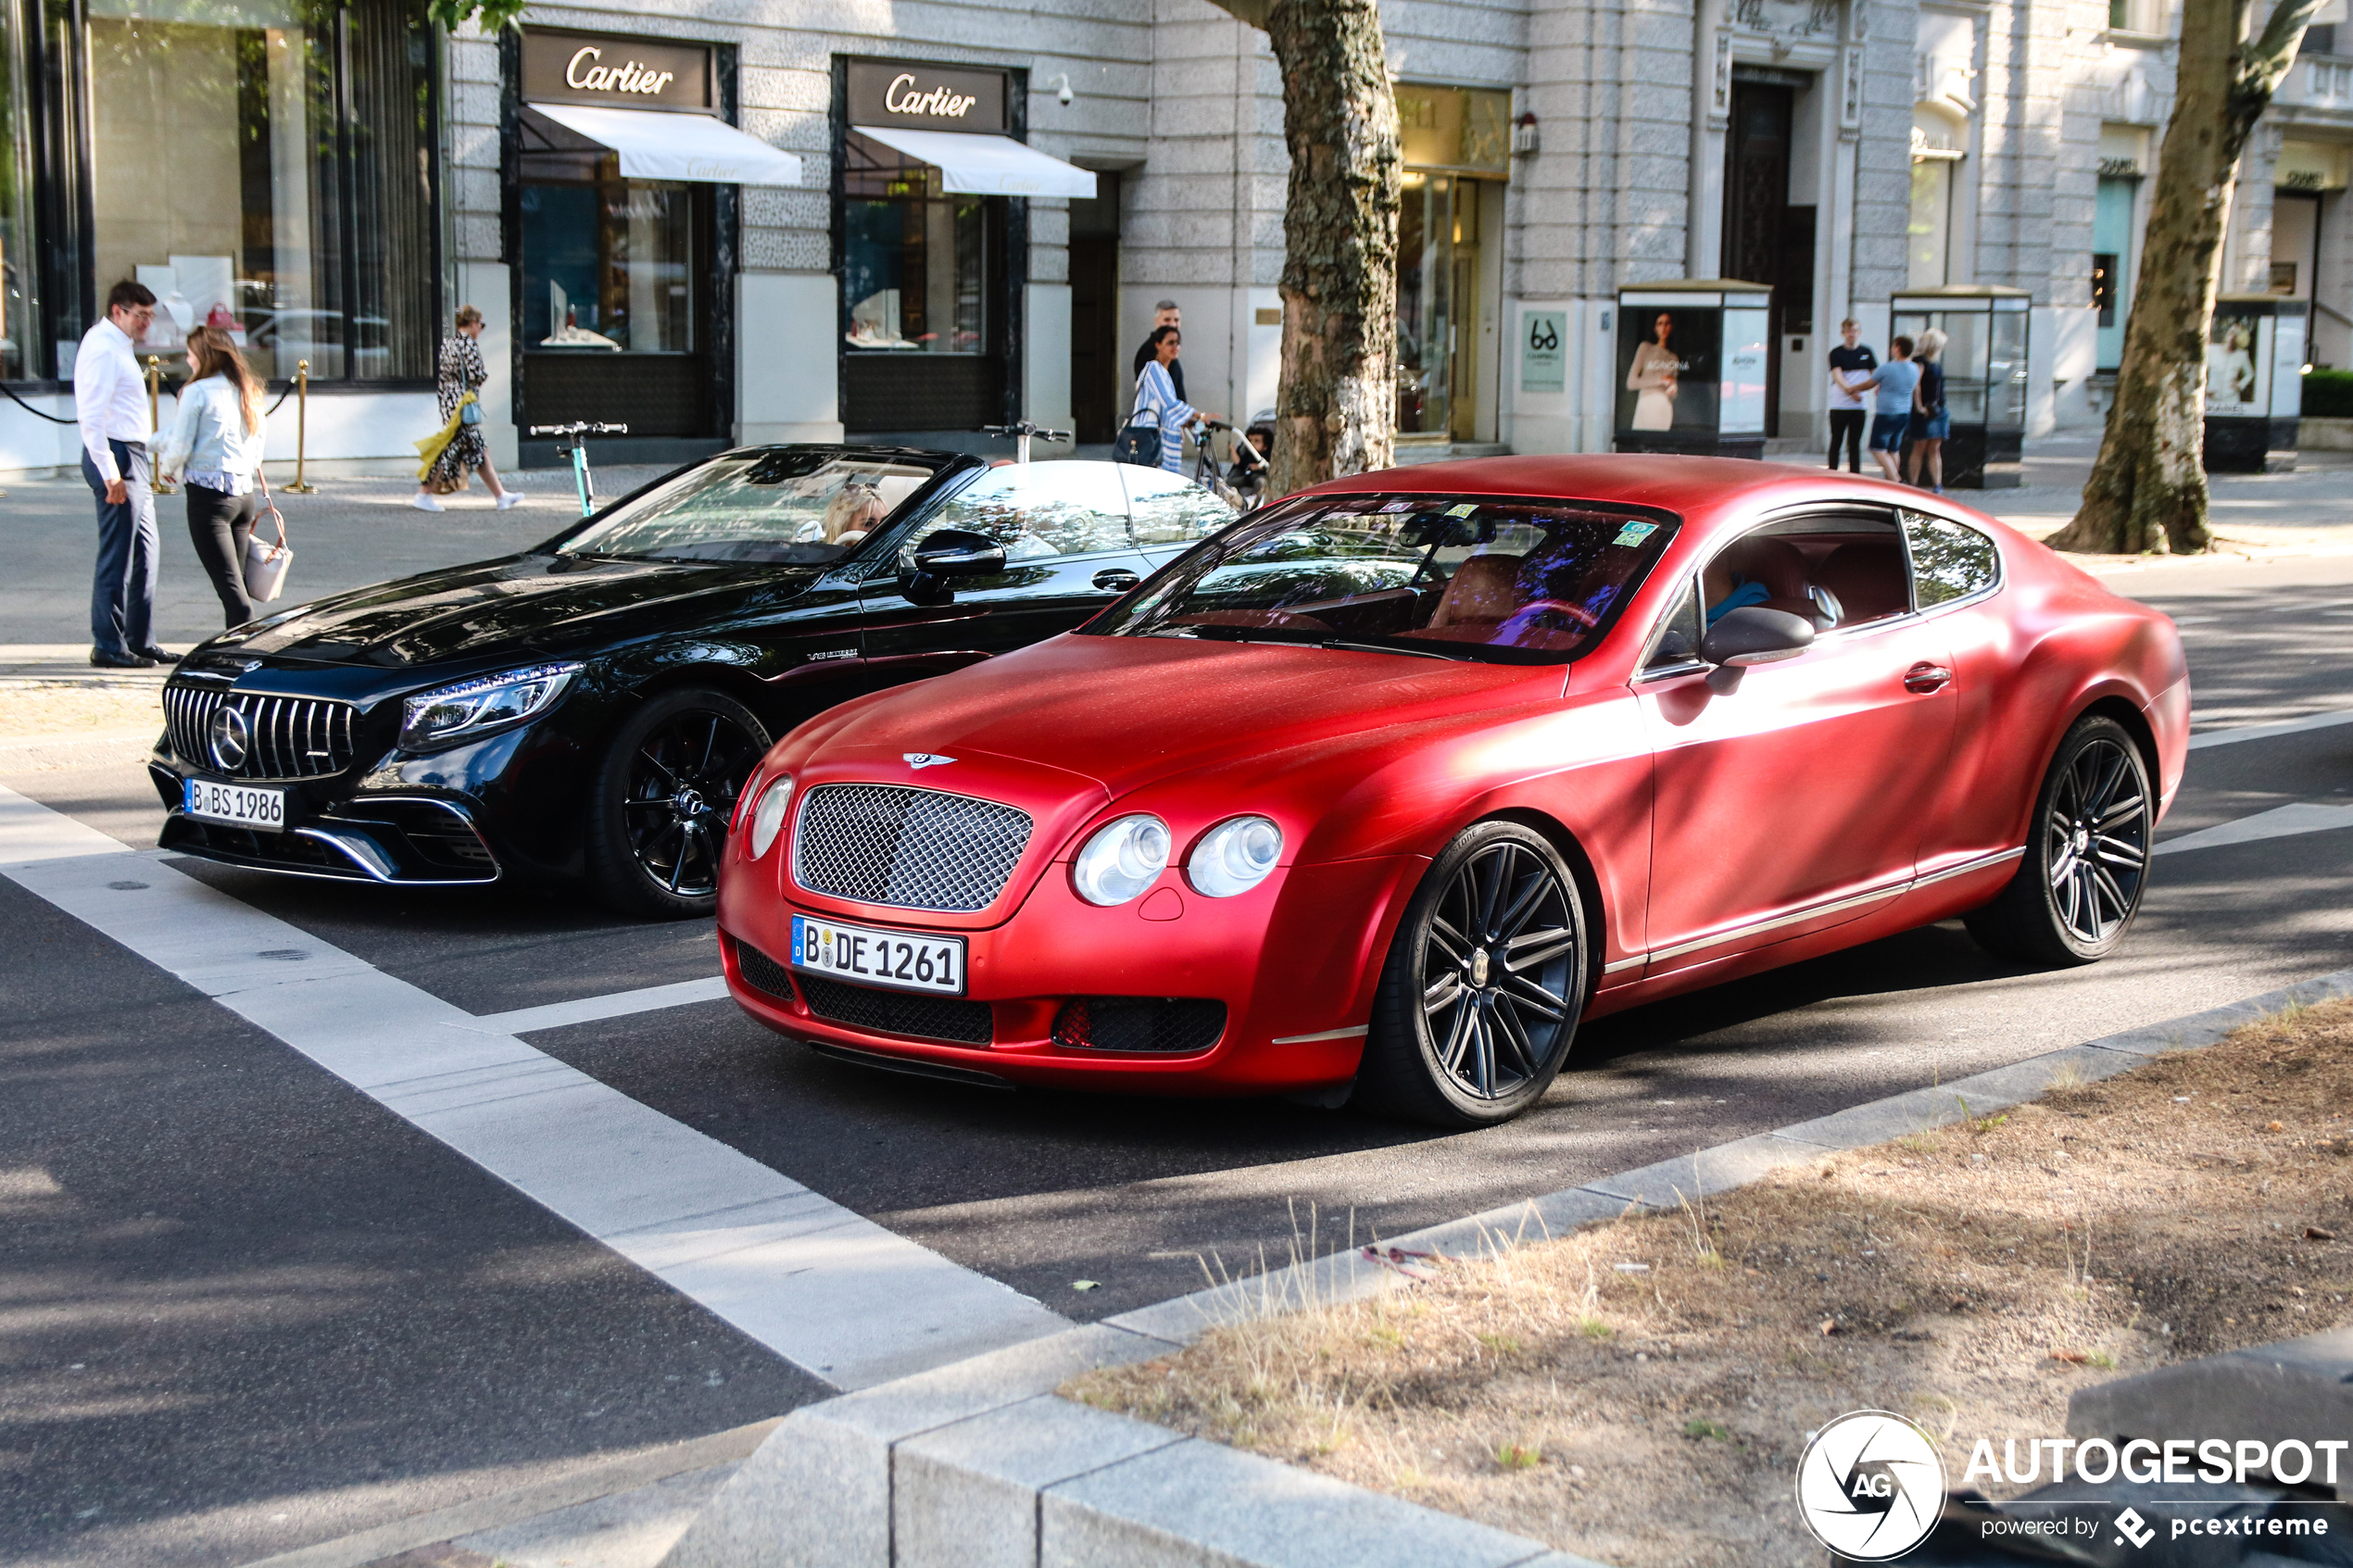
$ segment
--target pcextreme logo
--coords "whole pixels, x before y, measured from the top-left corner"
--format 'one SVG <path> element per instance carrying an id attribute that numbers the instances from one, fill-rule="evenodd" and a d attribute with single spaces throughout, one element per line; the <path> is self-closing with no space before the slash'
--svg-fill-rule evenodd
<path id="1" fill-rule="evenodd" d="M 1807 1528 L 1825 1548 L 1852 1561 L 1874 1562 L 1897 1558 L 1923 1542 L 1936 1526 L 1945 1490 L 1944 1467 L 1934 1445 L 1919 1426 L 1900 1415 L 1880 1411 L 1860 1411 L 1837 1418 L 1814 1434 L 1800 1461 L 1796 1485 L 1797 1503 Z"/>

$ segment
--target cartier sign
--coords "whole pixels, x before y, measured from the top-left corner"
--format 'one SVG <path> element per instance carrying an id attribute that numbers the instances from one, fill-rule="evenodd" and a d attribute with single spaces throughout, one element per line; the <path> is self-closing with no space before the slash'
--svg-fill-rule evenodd
<path id="1" fill-rule="evenodd" d="M 891 62 L 852 61 L 845 65 L 849 124 L 999 133 L 1007 130 L 1007 75 L 1000 71 Z"/>
<path id="2" fill-rule="evenodd" d="M 526 31 L 522 43 L 522 95 L 527 101 L 708 111 L 714 109 L 711 52 L 707 46 L 535 30 Z"/>

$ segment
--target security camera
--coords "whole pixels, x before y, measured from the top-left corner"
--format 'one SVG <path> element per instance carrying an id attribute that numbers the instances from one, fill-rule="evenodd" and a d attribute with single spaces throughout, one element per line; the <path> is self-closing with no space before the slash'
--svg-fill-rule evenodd
<path id="1" fill-rule="evenodd" d="M 1063 106 L 1069 106 L 1075 100 L 1075 94 L 1069 82 L 1067 73 L 1057 73 L 1057 101 Z"/>

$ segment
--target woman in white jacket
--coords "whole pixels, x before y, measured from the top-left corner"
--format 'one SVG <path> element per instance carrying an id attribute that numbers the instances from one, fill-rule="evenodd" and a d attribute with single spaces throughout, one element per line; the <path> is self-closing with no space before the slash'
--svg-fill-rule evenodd
<path id="1" fill-rule="evenodd" d="M 186 346 L 191 377 L 180 392 L 177 417 L 165 442 L 157 472 L 182 484 L 192 543 L 220 600 L 230 628 L 255 618 L 244 580 L 244 560 L 260 505 L 255 490 L 263 457 L 262 388 L 227 332 L 208 325 L 191 331 Z"/>

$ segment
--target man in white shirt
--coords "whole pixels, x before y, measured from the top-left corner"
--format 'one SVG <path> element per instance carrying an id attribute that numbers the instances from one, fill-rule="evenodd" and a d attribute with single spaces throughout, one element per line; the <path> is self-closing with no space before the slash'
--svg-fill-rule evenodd
<path id="1" fill-rule="evenodd" d="M 82 469 L 96 500 L 99 539 L 91 605 L 93 644 L 90 663 L 102 668 L 148 668 L 178 659 L 154 644 L 152 626 L 155 592 L 159 566 L 159 544 L 150 478 L 148 404 L 134 348 L 154 317 L 155 296 L 143 285 L 128 280 L 117 282 L 108 295 L 107 319 L 93 326 L 81 341 L 74 365 L 74 395 L 83 446 Z"/>

